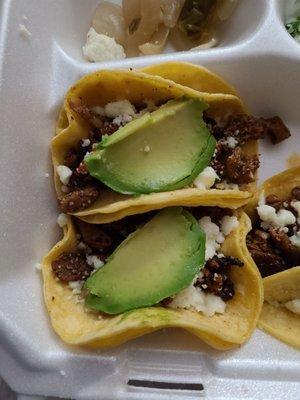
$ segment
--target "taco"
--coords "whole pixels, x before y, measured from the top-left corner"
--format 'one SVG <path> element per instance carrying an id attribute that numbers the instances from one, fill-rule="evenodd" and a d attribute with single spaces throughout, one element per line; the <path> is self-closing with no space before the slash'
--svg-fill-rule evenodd
<path id="1" fill-rule="evenodd" d="M 281 341 L 300 349 L 300 166 L 285 171 L 267 180 L 262 186 L 259 192 L 259 200 L 256 206 L 256 211 L 252 213 L 254 220 L 253 228 L 247 238 L 247 245 L 252 257 L 259 269 L 263 279 L 265 299 L 258 326 Z"/>
<path id="2" fill-rule="evenodd" d="M 248 340 L 256 326 L 263 299 L 262 281 L 258 271 L 247 251 L 245 240 L 246 234 L 250 227 L 250 220 L 244 213 L 215 207 L 209 208 L 192 208 L 173 207 L 132 216 L 107 224 L 88 224 L 71 216 L 61 215 L 59 220 L 64 232 L 63 238 L 43 260 L 44 296 L 54 330 L 67 344 L 94 347 L 115 346 L 131 339 L 162 328 L 175 327 L 189 331 L 216 349 L 224 350 L 238 346 Z"/>
<path id="3" fill-rule="evenodd" d="M 241 101 L 237 96 L 227 93 L 232 91 L 221 79 L 201 68 L 177 63 L 169 65 L 171 79 L 179 79 L 178 65 L 183 71 L 193 69 L 191 77 L 199 76 L 198 82 L 206 80 L 205 89 L 214 88 L 226 92 L 221 94 L 201 92 L 160 77 L 133 71 L 100 71 L 87 76 L 78 81 L 68 92 L 58 119 L 55 136 L 52 142 L 52 154 L 55 176 L 55 185 L 61 210 L 91 223 L 105 223 L 130 215 L 170 206 L 217 206 L 235 209 L 247 203 L 256 189 L 256 173 L 258 162 L 257 138 L 268 132 L 284 131 L 288 136 L 288 132 L 279 118 L 275 121 L 248 116 Z M 186 78 L 183 83 L 188 83 Z"/>

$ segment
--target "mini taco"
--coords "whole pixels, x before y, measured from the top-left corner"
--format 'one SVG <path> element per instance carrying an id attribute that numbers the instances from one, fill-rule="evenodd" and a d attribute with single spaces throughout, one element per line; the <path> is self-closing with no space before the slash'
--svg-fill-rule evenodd
<path id="1" fill-rule="evenodd" d="M 201 68 L 183 64 L 181 69 L 193 72 L 192 76 L 199 75 L 198 81 L 207 80 L 206 89 L 224 90 L 225 94 L 200 92 L 166 79 L 141 72 L 109 71 L 96 72 L 81 79 L 68 91 L 57 123 L 56 134 L 52 142 L 52 156 L 55 174 L 55 186 L 62 211 L 92 223 L 105 223 L 130 215 L 170 206 L 213 206 L 237 208 L 246 204 L 256 189 L 255 181 L 258 164 L 257 139 L 267 132 L 282 132 L 288 137 L 288 130 L 279 119 L 266 120 L 248 116 L 240 99 L 236 96 L 228 93 L 233 91 L 221 79 Z M 187 84 L 187 79 L 179 80 L 179 64 L 170 64 L 170 77 Z"/>
<path id="2" fill-rule="evenodd" d="M 175 207 L 132 216 L 107 224 L 88 224 L 81 220 L 66 215 L 60 216 L 59 222 L 65 232 L 63 238 L 43 260 L 44 296 L 54 330 L 67 344 L 94 347 L 115 346 L 131 339 L 162 328 L 175 327 L 186 329 L 216 349 L 224 350 L 238 346 L 248 340 L 256 326 L 263 299 L 261 278 L 257 269 L 248 254 L 245 242 L 246 233 L 250 228 L 250 221 L 246 214 L 218 208 L 190 208 Z"/>
<path id="3" fill-rule="evenodd" d="M 247 238 L 247 245 L 252 257 L 259 269 L 263 279 L 265 299 L 258 326 L 281 341 L 300 349 L 300 166 L 285 171 L 267 180 L 262 186 L 259 192 L 259 200 L 253 213 L 254 217 L 254 225 Z"/>

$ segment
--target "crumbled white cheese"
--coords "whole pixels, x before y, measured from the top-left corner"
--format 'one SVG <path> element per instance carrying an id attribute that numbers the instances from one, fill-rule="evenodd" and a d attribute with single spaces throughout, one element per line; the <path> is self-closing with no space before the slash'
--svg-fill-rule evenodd
<path id="1" fill-rule="evenodd" d="M 104 262 L 100 260 L 98 256 L 94 255 L 86 255 L 86 257 L 87 263 L 95 269 L 98 269 L 104 265 Z"/>
<path id="2" fill-rule="evenodd" d="M 294 224 L 296 221 L 296 219 L 293 213 L 287 210 L 283 209 L 280 209 L 277 213 L 275 208 L 271 206 L 264 204 L 257 206 L 257 210 L 260 218 L 265 224 L 265 228 L 268 225 L 272 226 L 276 228 L 284 227 L 288 225 Z"/>
<path id="3" fill-rule="evenodd" d="M 88 147 L 89 146 L 91 142 L 90 143 L 90 139 L 86 138 L 88 139 L 84 139 L 82 142 L 82 147 Z"/>
<path id="4" fill-rule="evenodd" d="M 176 309 L 178 308 L 189 309 L 193 309 L 197 311 L 202 313 L 207 316 L 210 317 L 217 313 L 223 314 L 225 312 L 226 304 L 221 298 L 212 294 L 203 292 L 199 287 L 195 287 L 192 283 L 191 285 L 184 289 L 175 296 L 172 301 L 168 306 L 168 307 Z"/>
<path id="5" fill-rule="evenodd" d="M 222 143 L 228 146 L 228 147 L 233 149 L 234 148 L 237 146 L 238 142 L 234 137 L 229 137 L 220 141 L 222 142 Z"/>
<path id="6" fill-rule="evenodd" d="M 220 247 L 220 244 L 224 242 L 225 239 L 223 234 L 221 233 L 219 228 L 216 224 L 211 221 L 211 217 L 207 216 L 200 218 L 199 223 L 200 227 L 203 229 L 206 235 L 205 252 L 205 260 L 212 258 Z"/>
<path id="7" fill-rule="evenodd" d="M 300 225 L 300 201 L 292 201 L 291 204 L 292 207 L 294 208 L 298 215 L 297 221 Z"/>
<path id="8" fill-rule="evenodd" d="M 76 295 L 81 293 L 83 285 L 84 285 L 84 281 L 80 281 L 81 280 L 77 281 L 70 281 L 68 284 L 69 288 L 72 289 L 72 293 Z"/>
<path id="9" fill-rule="evenodd" d="M 217 179 L 218 179 L 218 176 L 215 171 L 212 167 L 206 167 L 196 178 L 193 183 L 194 186 L 199 189 L 208 189 L 212 187 Z"/>
<path id="10" fill-rule="evenodd" d="M 300 231 L 296 232 L 295 234 L 289 238 L 292 244 L 296 247 L 300 247 Z"/>
<path id="11" fill-rule="evenodd" d="M 63 228 L 66 224 L 67 226 L 68 221 L 68 218 L 66 214 L 62 213 L 60 213 L 57 218 L 57 222 L 60 227 Z"/>
<path id="12" fill-rule="evenodd" d="M 225 236 L 229 235 L 238 225 L 238 220 L 236 216 L 224 216 L 221 220 L 221 231 L 223 234 Z"/>
<path id="13" fill-rule="evenodd" d="M 83 46 L 83 54 L 86 60 L 93 62 L 97 62 L 111 60 L 115 60 L 124 59 L 126 56 L 123 47 L 115 41 L 115 39 L 105 35 L 97 33 L 94 28 L 91 27 L 87 34 L 87 40 L 85 46 Z"/>
<path id="14" fill-rule="evenodd" d="M 113 118 L 120 116 L 129 116 L 134 117 L 136 112 L 136 111 L 133 105 L 127 100 L 121 100 L 119 101 L 107 103 L 105 107 L 104 108 L 106 117 Z"/>
<path id="15" fill-rule="evenodd" d="M 31 35 L 31 33 L 24 24 L 19 24 L 19 31 L 20 35 L 24 37 L 25 38 L 29 39 Z"/>
<path id="16" fill-rule="evenodd" d="M 60 180 L 63 185 L 68 185 L 70 178 L 72 174 L 72 170 L 68 167 L 64 165 L 60 165 L 56 167 L 56 170 Z"/>
<path id="17" fill-rule="evenodd" d="M 144 152 L 146 153 L 150 152 L 150 146 L 148 145 L 147 144 L 144 148 Z"/>
<path id="18" fill-rule="evenodd" d="M 295 299 L 290 301 L 289 301 L 284 304 L 285 307 L 294 313 L 300 315 L 300 299 Z"/>
<path id="19" fill-rule="evenodd" d="M 239 190 L 239 188 L 238 184 L 232 183 L 228 183 L 227 180 L 222 180 L 222 181 L 216 184 L 215 186 L 217 189 L 224 190 Z"/>

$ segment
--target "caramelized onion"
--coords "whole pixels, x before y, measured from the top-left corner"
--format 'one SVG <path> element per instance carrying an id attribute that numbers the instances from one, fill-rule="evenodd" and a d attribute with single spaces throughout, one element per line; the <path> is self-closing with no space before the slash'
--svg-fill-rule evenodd
<path id="1" fill-rule="evenodd" d="M 150 41 L 154 33 L 158 31 L 158 27 L 162 19 L 162 14 L 160 6 L 160 0 L 141 0 L 138 2 L 134 0 L 123 0 L 123 4 L 124 18 L 127 24 L 126 41 L 126 45 L 127 55 L 138 55 L 138 46 L 146 43 Z M 139 4 L 139 10 L 135 9 L 135 12 L 130 15 L 130 11 L 135 3 L 137 7 Z"/>
<path id="2" fill-rule="evenodd" d="M 180 14 L 185 1 L 186 0 L 161 0 L 161 5 L 160 5 L 163 16 L 163 22 L 166 27 L 168 27 L 173 28 L 176 24 Z"/>
<path id="3" fill-rule="evenodd" d="M 169 33 L 169 28 L 164 25 L 165 24 L 160 24 L 157 31 L 155 32 L 151 38 L 151 41 L 148 42 L 143 44 L 138 47 L 141 53 L 144 55 L 160 54 L 163 50 Z"/>
<path id="4" fill-rule="evenodd" d="M 97 33 L 106 35 L 115 39 L 117 43 L 123 45 L 125 42 L 125 28 L 122 8 L 118 5 L 111 3 L 107 1 L 102 1 L 97 8 L 94 14 L 92 22 L 92 26 L 96 31 Z"/>

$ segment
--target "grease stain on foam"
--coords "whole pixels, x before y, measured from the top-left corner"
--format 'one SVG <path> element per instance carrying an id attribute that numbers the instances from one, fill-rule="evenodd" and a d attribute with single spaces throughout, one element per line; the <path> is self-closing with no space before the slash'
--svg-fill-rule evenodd
<path id="1" fill-rule="evenodd" d="M 292 168 L 300 166 L 300 153 L 293 153 L 287 158 L 286 163 L 287 168 Z"/>

